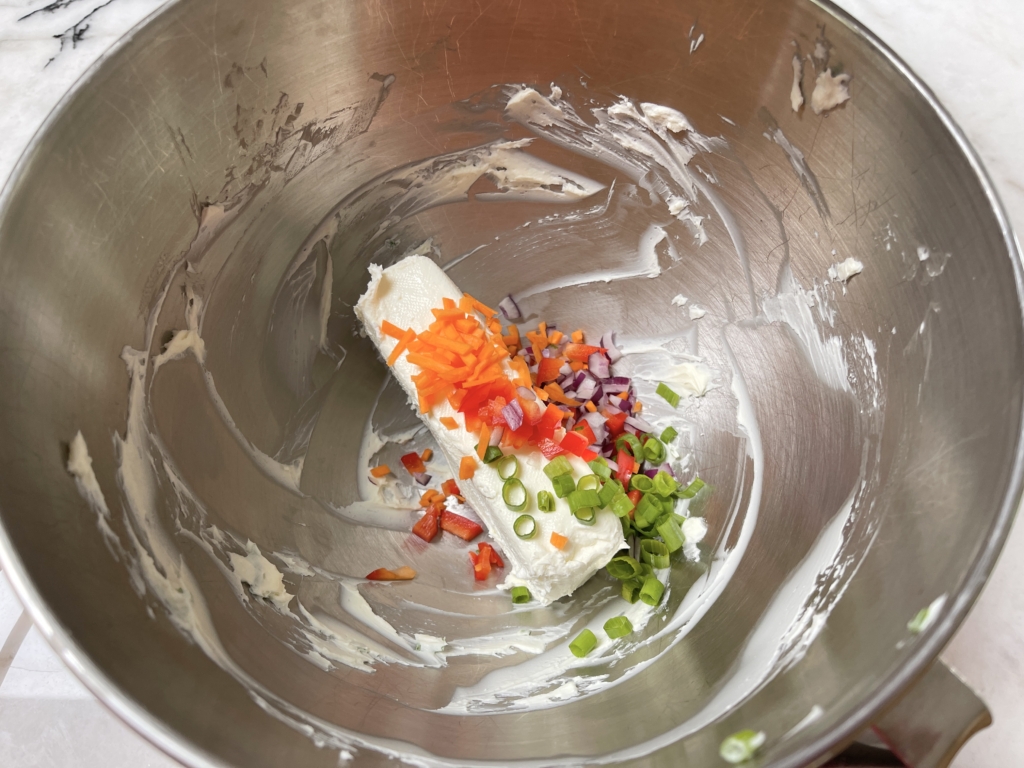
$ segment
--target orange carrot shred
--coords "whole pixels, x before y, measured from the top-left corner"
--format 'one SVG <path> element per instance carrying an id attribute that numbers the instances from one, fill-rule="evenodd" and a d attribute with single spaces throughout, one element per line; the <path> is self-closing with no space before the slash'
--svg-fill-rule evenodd
<path id="1" fill-rule="evenodd" d="M 590 412 L 593 413 L 597 411 L 596 405 L 591 401 L 587 400 L 585 404 L 586 409 Z"/>
<path id="2" fill-rule="evenodd" d="M 381 328 L 381 332 L 385 335 L 390 336 L 396 339 L 401 339 L 406 332 L 402 329 L 398 327 L 386 320 L 383 320 Z"/>
<path id="3" fill-rule="evenodd" d="M 404 332 L 389 356 L 387 362 L 388 366 L 394 366 L 401 354 L 407 349 L 409 345 L 415 338 L 415 332 L 410 328 Z"/>
<path id="4" fill-rule="evenodd" d="M 445 416 L 440 418 L 439 420 L 443 426 L 444 426 L 449 430 L 453 430 L 458 429 L 459 426 L 457 421 L 452 417 Z"/>
<path id="5" fill-rule="evenodd" d="M 583 343 L 584 339 L 584 335 L 582 330 L 576 330 L 571 333 L 570 337 L 573 343 Z"/>
<path id="6" fill-rule="evenodd" d="M 471 456 L 463 456 L 460 462 L 459 478 L 463 480 L 469 479 L 474 476 L 477 464 L 475 458 Z"/>
<path id="7" fill-rule="evenodd" d="M 550 539 L 550 543 L 558 549 L 560 550 L 564 549 L 568 542 L 568 538 L 556 532 L 552 532 Z"/>
<path id="8" fill-rule="evenodd" d="M 482 461 L 488 448 L 491 431 L 490 425 L 484 423 L 480 425 L 479 438 L 479 442 L 477 448 L 477 455 Z"/>
<path id="9" fill-rule="evenodd" d="M 423 462 L 427 462 L 431 460 L 433 456 L 433 452 L 431 448 L 427 448 L 421 453 L 421 458 Z"/>
<path id="10" fill-rule="evenodd" d="M 639 413 L 641 412 L 643 408 L 643 403 L 638 400 L 634 405 L 632 409 L 633 413 Z"/>
<path id="11" fill-rule="evenodd" d="M 376 478 L 379 478 L 391 473 L 389 466 L 385 464 L 383 464 L 375 467 L 370 470 L 370 475 Z"/>

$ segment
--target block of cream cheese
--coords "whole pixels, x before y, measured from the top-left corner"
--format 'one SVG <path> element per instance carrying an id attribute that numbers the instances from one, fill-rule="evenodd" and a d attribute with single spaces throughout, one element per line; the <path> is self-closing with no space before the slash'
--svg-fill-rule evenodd
<path id="1" fill-rule="evenodd" d="M 542 468 L 548 462 L 536 448 L 527 446 L 516 452 L 520 465 L 519 477 L 531 495 L 526 512 L 536 518 L 537 534 L 529 540 L 520 540 L 511 527 L 519 513 L 508 510 L 501 499 L 502 482 L 494 466 L 479 465 L 473 479 L 457 481 L 465 498 L 482 519 L 506 561 L 506 579 L 499 587 L 526 586 L 535 600 L 545 604 L 572 593 L 626 546 L 620 522 L 610 510 L 599 510 L 594 526 L 586 526 L 572 516 L 566 499 L 557 499 L 555 512 L 543 513 L 537 507 L 537 491 L 553 489 Z M 398 342 L 380 331 L 383 320 L 422 333 L 434 320 L 431 309 L 441 307 L 444 297 L 458 302 L 464 294 L 430 258 L 413 255 L 385 269 L 371 264 L 369 286 L 354 308 L 368 335 L 385 360 Z M 464 430 L 464 418 L 444 400 L 422 416 L 456 476 L 461 457 L 475 454 L 477 436 Z M 420 372 L 419 367 L 407 361 L 403 354 L 391 371 L 408 395 L 414 409 L 418 401 L 412 376 Z M 582 459 L 568 455 L 576 479 L 592 472 Z M 570 539 L 561 551 L 549 542 L 553 531 Z M 451 431 L 440 423 L 441 417 L 454 417 L 461 427 Z"/>

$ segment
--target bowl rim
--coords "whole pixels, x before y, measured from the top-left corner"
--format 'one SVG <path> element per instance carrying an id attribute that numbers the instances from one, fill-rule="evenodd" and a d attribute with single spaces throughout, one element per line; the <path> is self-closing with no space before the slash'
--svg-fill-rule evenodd
<path id="1" fill-rule="evenodd" d="M 1024 491 L 1024 412 L 1022 408 L 1007 490 L 979 551 L 943 614 L 897 669 L 851 710 L 844 721 L 780 758 L 758 763 L 773 768 L 795 768 L 818 763 L 837 753 L 868 725 L 873 717 L 894 702 L 924 674 L 961 625 L 983 589 L 1008 536 Z M 194 768 L 233 768 L 230 764 L 191 743 L 185 736 L 168 726 L 119 688 L 89 657 L 45 603 L 21 562 L 0 520 L 0 565 L 33 623 L 66 666 L 99 701 L 129 727 L 172 758 Z M 1024 330 L 1024 267 L 1021 250 L 1002 200 L 978 153 L 933 91 L 891 47 L 851 14 L 829 0 L 794 0 L 818 7 L 865 42 L 903 77 L 930 107 L 969 164 L 998 223 L 1014 275 L 1021 326 Z M 116 58 L 149 25 L 185 0 L 167 0 L 134 25 L 91 63 L 64 93 L 33 134 L 0 191 L 0 212 L 6 209 L 24 173 L 52 125 L 59 120 L 67 106 L 110 60 Z"/>

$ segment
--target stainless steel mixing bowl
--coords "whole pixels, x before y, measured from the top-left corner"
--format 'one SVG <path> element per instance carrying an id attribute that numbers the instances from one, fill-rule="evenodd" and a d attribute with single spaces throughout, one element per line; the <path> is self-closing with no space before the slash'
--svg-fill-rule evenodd
<path id="1" fill-rule="evenodd" d="M 696 0 L 649 3 L 448 3 L 186 0 L 162 10 L 100 62 L 49 119 L 4 191 L 0 213 L 0 560 L 33 617 L 67 663 L 104 702 L 155 743 L 190 765 L 334 766 L 342 753 L 361 765 L 385 764 L 390 749 L 422 764 L 611 763 L 714 766 L 723 736 L 745 727 L 766 731 L 769 740 L 753 764 L 795 766 L 827 761 L 869 723 L 919 765 L 938 765 L 988 713 L 933 661 L 977 596 L 1008 530 L 1021 490 L 1022 321 L 1020 257 L 1002 208 L 973 151 L 925 86 L 874 37 L 830 6 L 798 0 Z M 730 349 L 746 376 L 764 450 L 763 474 L 754 479 L 725 367 L 717 388 L 688 408 L 697 466 L 715 488 L 705 511 L 714 545 L 734 546 L 728 524 L 764 483 L 759 516 L 747 553 L 720 598 L 680 643 L 649 649 L 661 655 L 642 673 L 598 693 L 543 710 L 452 715 L 433 711 L 495 662 L 471 659 L 429 671 L 382 664 L 375 674 L 309 664 L 285 617 L 234 593 L 210 526 L 271 551 L 294 551 L 323 572 L 287 572 L 286 585 L 310 608 L 342 618 L 331 573 L 359 575 L 409 547 L 404 531 L 362 526 L 332 511 L 354 499 L 359 444 L 368 419 L 399 426 L 413 416 L 389 389 L 373 411 L 386 372 L 351 317 L 371 260 L 386 261 L 429 237 L 443 263 L 490 243 L 450 271 L 465 289 L 491 302 L 528 286 L 539 265 L 622 258 L 649 223 L 627 212 L 607 227 L 550 226 L 531 242 L 522 226 L 551 210 L 530 200 L 493 204 L 475 193 L 395 212 L 400 183 L 381 183 L 396 168 L 527 132 L 502 117 L 503 83 L 557 84 L 580 111 L 625 97 L 680 108 L 701 134 L 723 139 L 693 162 L 722 204 L 705 208 L 708 243 L 687 248 L 669 283 L 620 281 L 533 299 L 533 316 L 682 337 L 696 327 L 667 304 L 676 290 L 702 297 L 709 310 L 701 351 L 718 360 Z M 148 538 L 125 508 L 124 455 L 130 384 L 121 355 L 126 344 L 153 356 L 183 322 L 187 281 L 202 283 L 206 368 L 189 359 L 168 363 L 154 380 L 144 426 L 160 436 L 143 459 L 172 455 L 182 483 L 156 482 Z M 807 596 L 808 617 L 822 619 L 789 663 L 685 733 L 734 686 L 748 656 L 784 640 L 761 634 L 771 610 L 848 499 L 839 558 Z M 821 329 L 860 348 L 878 366 L 873 381 L 824 382 L 807 358 L 806 342 L 764 310 L 789 274 L 816 298 Z M 822 116 L 789 106 L 794 52 L 803 58 L 805 95 L 825 63 L 852 75 L 850 102 Z M 181 563 L 195 576 L 178 593 L 202 600 L 219 647 L 196 643 L 195 627 L 174 623 L 151 586 Z M 66 470 L 68 440 L 81 429 L 111 513 L 109 541 Z M 444 548 L 421 552 L 422 603 L 465 606 L 468 598 Z M 537 141 L 539 156 L 622 191 L 630 180 L 589 158 Z M 485 594 L 456 624 L 516 624 L 501 601 Z M 429 624 L 420 612 L 379 590 L 375 609 L 409 631 Z M 305 457 L 297 489 L 254 470 L 253 456 L 280 468 Z M 827 281 L 827 267 L 852 255 L 866 266 L 848 285 Z M 139 552 L 161 549 L 148 582 L 128 579 Z M 907 622 L 941 595 L 934 624 L 915 636 Z M 147 336 L 151 308 L 166 287 L 168 299 Z M 203 372 L 210 373 L 223 407 L 219 412 Z M 325 315 L 309 296 L 330 296 Z M 556 610 L 579 610 L 576 597 Z"/>

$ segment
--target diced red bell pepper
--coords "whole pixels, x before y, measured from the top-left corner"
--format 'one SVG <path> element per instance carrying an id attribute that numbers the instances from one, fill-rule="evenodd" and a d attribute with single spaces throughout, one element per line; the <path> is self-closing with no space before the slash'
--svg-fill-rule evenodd
<path id="1" fill-rule="evenodd" d="M 628 415 L 625 411 L 608 416 L 606 420 L 605 425 L 609 432 L 614 437 L 616 437 L 624 431 L 626 419 Z"/>
<path id="2" fill-rule="evenodd" d="M 581 433 L 587 440 L 587 446 L 597 443 L 596 437 L 590 425 L 587 421 L 580 421 L 573 429 L 573 431 Z"/>
<path id="3" fill-rule="evenodd" d="M 634 519 L 635 509 L 639 504 L 643 494 L 641 490 L 634 490 L 627 493 L 627 496 L 633 504 L 633 509 L 630 510 L 629 515 L 629 519 Z"/>
<path id="4" fill-rule="evenodd" d="M 499 568 L 504 568 L 505 565 L 503 560 L 495 549 L 489 545 L 487 545 L 490 552 L 490 559 L 492 566 Z M 485 545 L 481 545 L 481 549 L 482 547 Z"/>
<path id="5" fill-rule="evenodd" d="M 444 510 L 440 516 L 440 526 L 442 530 L 453 534 L 469 542 L 484 531 L 478 523 L 460 515 Z"/>
<path id="6" fill-rule="evenodd" d="M 441 488 L 445 496 L 460 496 L 461 492 L 454 479 L 448 479 L 443 482 Z"/>
<path id="7" fill-rule="evenodd" d="M 562 411 L 556 406 L 549 403 L 541 418 L 535 428 L 535 432 L 538 440 L 546 438 L 549 440 L 553 439 L 556 428 L 560 427 L 562 423 Z"/>
<path id="8" fill-rule="evenodd" d="M 426 473 L 426 467 L 420 455 L 416 452 L 412 452 L 401 456 L 401 462 L 411 474 Z"/>
<path id="9" fill-rule="evenodd" d="M 566 433 L 559 445 L 564 450 L 575 455 L 582 457 L 583 453 L 588 450 L 589 443 L 586 437 L 579 432 L 574 431 Z"/>
<path id="10" fill-rule="evenodd" d="M 520 399 L 520 405 L 524 413 L 524 426 L 528 425 L 532 427 L 538 424 L 543 417 L 545 410 L 536 400 L 530 400 Z"/>
<path id="11" fill-rule="evenodd" d="M 490 425 L 495 426 L 500 425 L 504 426 L 507 422 L 501 410 L 508 404 L 504 397 L 498 396 L 488 401 L 485 405 L 481 407 L 478 413 L 481 420 Z"/>
<path id="12" fill-rule="evenodd" d="M 546 459 L 550 460 L 561 454 L 567 453 L 567 451 L 562 448 L 552 440 L 547 438 L 542 438 L 538 443 L 538 447 Z"/>
<path id="13" fill-rule="evenodd" d="M 486 580 L 490 574 L 491 568 L 491 563 L 489 555 L 484 553 L 484 547 L 489 548 L 485 543 L 480 545 L 481 553 L 471 551 L 468 553 L 473 566 L 475 580 L 480 581 Z"/>
<path id="14" fill-rule="evenodd" d="M 542 385 L 548 382 L 556 380 L 559 376 L 559 371 L 564 363 L 561 359 L 555 358 L 541 358 L 538 364 L 537 381 L 538 386 Z"/>
<path id="15" fill-rule="evenodd" d="M 439 522 L 441 513 L 443 508 L 441 506 L 432 504 L 427 510 L 425 514 L 413 525 L 412 532 L 428 543 L 432 541 L 436 537 L 439 532 Z"/>
<path id="16" fill-rule="evenodd" d="M 564 354 L 569 360 L 579 362 L 586 362 L 593 353 L 607 351 L 602 348 L 590 345 L 575 343 L 570 343 L 566 346 Z"/>
<path id="17" fill-rule="evenodd" d="M 616 462 L 619 468 L 616 477 L 628 489 L 630 480 L 634 471 L 634 460 L 631 454 L 624 450 L 620 449 L 617 456 Z"/>
<path id="18" fill-rule="evenodd" d="M 584 461 L 589 462 L 597 458 L 599 454 L 593 451 L 588 448 L 581 453 L 581 457 Z"/>

